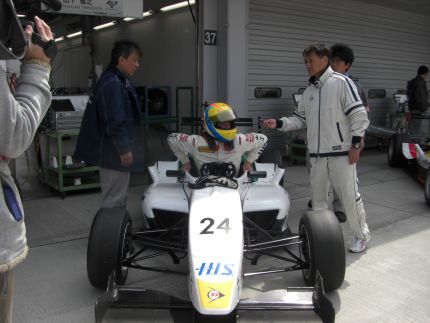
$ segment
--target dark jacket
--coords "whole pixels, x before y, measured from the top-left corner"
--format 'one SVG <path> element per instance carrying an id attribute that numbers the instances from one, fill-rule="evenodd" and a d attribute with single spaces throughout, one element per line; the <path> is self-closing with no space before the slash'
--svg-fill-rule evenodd
<path id="1" fill-rule="evenodd" d="M 89 99 L 82 122 L 74 157 L 87 163 L 114 170 L 139 172 L 144 170 L 144 158 L 143 154 L 144 150 L 141 122 L 142 117 L 140 103 L 135 89 L 128 78 L 112 64 L 105 70 L 96 84 L 91 90 Z M 132 151 L 134 161 L 132 167 L 122 167 L 120 160 L 120 155 Z"/>
<path id="2" fill-rule="evenodd" d="M 426 81 L 422 77 L 418 76 L 411 80 L 407 84 L 407 89 L 408 101 L 409 111 L 414 112 L 418 112 L 423 113 L 427 111 L 428 107 L 428 94 L 426 85 Z"/>

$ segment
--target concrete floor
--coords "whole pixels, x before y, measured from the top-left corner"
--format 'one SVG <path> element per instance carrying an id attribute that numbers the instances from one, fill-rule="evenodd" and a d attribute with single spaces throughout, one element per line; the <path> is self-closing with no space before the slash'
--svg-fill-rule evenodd
<path id="1" fill-rule="evenodd" d="M 344 283 L 339 290 L 328 294 L 335 307 L 337 322 L 415 322 L 430 322 L 430 208 L 425 204 L 422 187 L 406 170 L 389 168 L 386 161 L 386 153 L 371 150 L 364 153 L 358 165 L 361 192 L 364 201 L 372 237 L 368 250 L 361 254 L 347 253 L 347 269 Z M 30 251 L 28 259 L 16 268 L 16 292 L 14 302 L 14 323 L 77 323 L 94 322 L 94 301 L 103 292 L 90 287 L 86 275 L 86 254 L 87 238 L 92 219 L 98 207 L 99 195 L 98 191 L 70 195 L 64 200 L 50 194 L 43 198 L 28 199 L 24 202 Z M 306 209 L 310 189 L 306 168 L 302 165 L 289 165 L 286 170 L 286 186 L 292 201 L 289 223 L 292 230 L 296 232 L 300 216 Z M 139 285 L 164 291 L 179 297 L 187 298 L 187 288 L 185 278 L 131 270 L 127 282 L 131 285 Z M 300 271 L 286 274 L 246 279 L 242 296 L 250 297 L 262 291 L 304 285 Z M 122 310 L 109 312 L 104 322 L 188 322 L 171 317 L 169 313 L 157 311 Z M 240 316 L 240 322 L 320 322 L 319 318 L 312 313 L 279 313 L 267 312 L 253 313 Z M 140 212 L 140 195 L 146 186 L 138 185 L 130 188 L 129 209 L 136 224 L 141 223 Z M 342 225 L 346 245 L 352 237 L 347 223 Z"/>

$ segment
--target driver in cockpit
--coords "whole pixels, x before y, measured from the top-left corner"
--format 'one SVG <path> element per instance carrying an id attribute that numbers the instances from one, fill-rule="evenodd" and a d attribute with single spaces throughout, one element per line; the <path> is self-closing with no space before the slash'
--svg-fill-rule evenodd
<path id="1" fill-rule="evenodd" d="M 267 141 L 267 137 L 263 134 L 259 133 L 237 134 L 237 130 L 235 124 L 237 118 L 235 112 L 228 104 L 216 102 L 211 104 L 205 108 L 203 118 L 203 130 L 201 135 L 189 135 L 181 133 L 173 133 L 169 135 L 168 140 L 169 145 L 172 151 L 182 164 L 182 170 L 190 171 L 191 167 L 191 157 L 194 161 L 198 171 L 204 163 L 217 162 L 233 163 L 238 171 L 241 167 L 244 172 L 252 170 L 252 163 L 258 159 L 266 145 Z"/>

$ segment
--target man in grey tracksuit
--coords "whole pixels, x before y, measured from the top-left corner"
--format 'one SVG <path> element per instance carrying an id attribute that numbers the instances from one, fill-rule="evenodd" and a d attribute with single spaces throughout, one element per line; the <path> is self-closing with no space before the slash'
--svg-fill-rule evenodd
<path id="1" fill-rule="evenodd" d="M 349 78 L 332 70 L 329 65 L 330 50 L 321 44 L 314 44 L 304 50 L 303 55 L 306 67 L 310 76 L 310 84 L 304 92 L 296 110 L 290 118 L 272 119 L 263 120 L 263 126 L 272 129 L 276 128 L 282 131 L 291 131 L 307 127 L 307 139 L 311 165 L 310 176 L 313 210 L 328 209 L 328 191 L 331 183 L 344 206 L 347 218 L 355 237 L 349 251 L 354 252 L 362 252 L 370 238 L 369 230 L 366 221 L 366 217 L 362 199 L 358 191 L 356 166 L 361 150 L 361 140 L 369 123 L 367 113 L 354 84 Z"/>
<path id="2" fill-rule="evenodd" d="M 6 74 L 0 66 L 0 197 L 0 323 L 7 323 L 12 322 L 13 276 L 13 268 L 25 259 L 28 251 L 23 209 L 20 197 L 8 166 L 8 158 L 15 158 L 22 154 L 30 145 L 38 127 L 46 112 L 51 102 L 51 96 L 49 83 L 50 59 L 45 54 L 41 47 L 30 43 L 23 58 L 15 95 L 11 94 L 6 78 Z M 41 19 L 35 17 L 37 31 L 44 42 L 53 39 L 50 29 Z M 8 55 L 6 47 L 0 47 L 0 59 L 15 58 L 13 54 Z M 31 39 L 32 27 L 27 26 L 24 33 Z M 17 19 L 16 24 L 21 28 Z"/>

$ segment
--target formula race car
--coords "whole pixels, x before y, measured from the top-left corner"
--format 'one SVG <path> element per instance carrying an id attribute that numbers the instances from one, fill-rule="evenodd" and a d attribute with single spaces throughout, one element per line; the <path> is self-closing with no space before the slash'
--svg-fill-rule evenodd
<path id="1" fill-rule="evenodd" d="M 414 167 L 416 172 L 417 178 L 424 186 L 424 197 L 426 202 L 430 207 L 430 170 L 429 172 L 430 164 L 430 151 L 428 145 L 426 148 L 426 152 L 424 152 L 420 145 L 412 143 L 402 143 L 402 152 L 404 157 L 408 160 L 415 163 Z"/>
<path id="2" fill-rule="evenodd" d="M 408 127 L 401 132 L 399 131 L 392 135 L 389 141 L 388 152 L 388 162 L 391 167 L 406 167 L 414 173 L 419 182 L 421 182 L 424 186 L 424 195 L 426 203 L 430 206 L 430 176 L 429 172 L 430 158 L 430 134 L 429 130 L 430 114 L 409 116 Z"/>
<path id="3" fill-rule="evenodd" d="M 189 310 L 189 322 L 235 322 L 241 311 L 256 310 L 314 310 L 326 322 L 334 322 L 335 314 L 333 306 L 324 291 L 334 291 L 342 285 L 345 273 L 345 247 L 339 222 L 331 211 L 308 211 L 302 216 L 297 235 L 291 232 L 287 222 L 290 203 L 288 192 L 279 184 L 285 171 L 274 163 L 255 163 L 255 170 L 235 177 L 236 170 L 233 164 L 219 163 L 204 164 L 196 178 L 187 172 L 178 171 L 179 162 L 158 162 L 148 169 L 153 182 L 145 191 L 142 197 L 142 207 L 144 215 L 144 230 L 132 231 L 132 221 L 127 211 L 122 209 L 100 209 L 92 224 L 88 245 L 87 268 L 90 283 L 97 288 L 107 288 L 106 293 L 96 301 L 96 322 L 101 322 L 109 307 Z M 158 291 L 135 287 L 121 287 L 126 281 L 129 268 L 184 275 L 187 281 L 189 299 L 182 300 Z M 243 281 L 246 277 L 288 272 L 296 270 L 302 271 L 305 287 L 295 287 L 261 293 L 257 298 L 241 298 Z M 283 266 L 245 273 L 244 260 L 256 265 L 262 257 L 272 257 L 283 262 Z M 170 257 L 173 265 L 185 260 L 188 264 L 186 272 L 150 266 L 154 257 Z"/>

